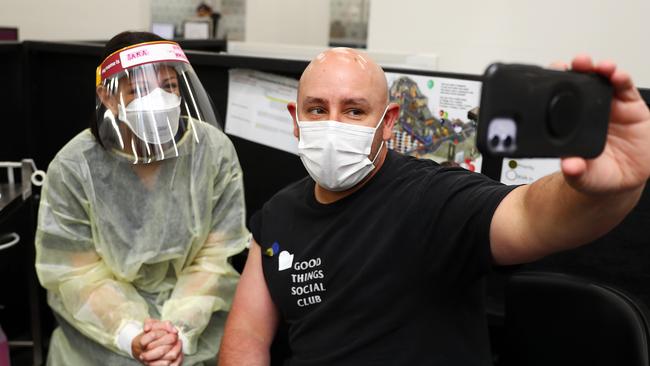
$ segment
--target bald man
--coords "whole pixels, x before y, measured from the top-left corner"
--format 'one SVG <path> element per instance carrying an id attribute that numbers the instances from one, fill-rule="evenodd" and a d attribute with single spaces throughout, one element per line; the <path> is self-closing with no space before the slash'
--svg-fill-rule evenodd
<path id="1" fill-rule="evenodd" d="M 291 354 L 285 365 L 492 365 L 483 304 L 482 279 L 492 264 L 515 264 L 534 260 L 550 253 L 587 243 L 615 227 L 636 204 L 650 174 L 650 113 L 627 74 L 617 70 L 611 62 L 594 65 L 588 57 L 577 57 L 572 64 L 573 70 L 599 73 L 610 79 L 615 91 L 605 152 L 595 160 L 568 158 L 562 160 L 562 172 L 518 188 L 505 186 L 468 171 L 401 155 L 386 148 L 400 108 L 388 101 L 386 80 L 382 69 L 362 53 L 348 49 L 332 49 L 316 57 L 305 70 L 300 80 L 297 104 L 289 103 L 301 158 L 310 176 L 280 191 L 252 219 L 253 242 L 226 326 L 219 366 L 269 365 L 269 349 L 280 318 L 287 324 Z"/>

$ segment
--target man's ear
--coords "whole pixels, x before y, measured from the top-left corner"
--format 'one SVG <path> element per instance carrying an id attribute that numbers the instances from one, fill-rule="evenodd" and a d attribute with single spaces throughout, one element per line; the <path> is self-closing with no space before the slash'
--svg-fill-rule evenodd
<path id="1" fill-rule="evenodd" d="M 299 129 L 298 127 L 296 118 L 297 114 L 297 110 L 296 103 L 294 102 L 290 102 L 287 104 L 287 108 L 292 118 L 293 122 L 293 133 L 295 137 L 299 139 Z"/>
<path id="2" fill-rule="evenodd" d="M 393 128 L 399 117 L 400 106 L 395 103 L 390 103 L 387 108 L 386 113 L 384 117 L 383 134 L 383 140 L 388 141 L 392 136 Z"/>

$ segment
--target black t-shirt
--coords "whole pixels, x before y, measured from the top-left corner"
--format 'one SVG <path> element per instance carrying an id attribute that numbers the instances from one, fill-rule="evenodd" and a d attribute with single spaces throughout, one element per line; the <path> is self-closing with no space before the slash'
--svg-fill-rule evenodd
<path id="1" fill-rule="evenodd" d="M 390 151 L 381 169 L 357 192 L 331 204 L 321 204 L 314 198 L 314 181 L 308 177 L 287 187 L 270 199 L 251 221 L 253 236 L 262 249 L 263 272 L 272 298 L 287 324 L 292 356 L 287 365 L 491 365 L 491 359 L 484 309 L 483 276 L 491 266 L 489 228 L 495 208 L 512 188 L 460 168 L 445 168 L 429 160 L 420 160 Z"/>

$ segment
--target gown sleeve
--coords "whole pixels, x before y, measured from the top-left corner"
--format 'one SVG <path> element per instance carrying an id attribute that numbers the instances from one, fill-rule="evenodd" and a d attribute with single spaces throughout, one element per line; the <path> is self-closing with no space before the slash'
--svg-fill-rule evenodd
<path id="1" fill-rule="evenodd" d="M 48 291 L 48 301 L 54 310 L 84 335 L 118 353 L 131 355 L 130 340 L 141 331 L 143 320 L 149 317 L 147 304 L 131 284 L 118 279 L 95 249 L 91 224 L 93 220 L 93 208 L 87 199 L 82 170 L 74 162 L 55 158 L 49 166 L 40 202 L 36 238 L 36 271 L 40 282 Z"/>
<path id="2" fill-rule="evenodd" d="M 224 139 L 225 143 L 220 158 L 220 166 L 213 184 L 212 199 L 212 215 L 206 219 L 211 228 L 210 233 L 200 249 L 187 266 L 183 268 L 170 298 L 164 303 L 160 319 L 171 321 L 180 331 L 180 336 L 183 341 L 183 353 L 190 354 L 196 352 L 198 339 L 209 322 L 213 313 L 217 311 L 229 311 L 239 275 L 229 262 L 230 257 L 242 251 L 250 241 L 250 235 L 245 225 L 245 208 L 242 173 L 234 148 L 228 139 Z"/>

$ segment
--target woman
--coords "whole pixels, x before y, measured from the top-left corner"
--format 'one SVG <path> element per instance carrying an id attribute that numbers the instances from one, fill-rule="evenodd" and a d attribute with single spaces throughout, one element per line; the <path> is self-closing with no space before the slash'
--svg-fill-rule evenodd
<path id="1" fill-rule="evenodd" d="M 107 42 L 103 61 L 97 70 L 97 118 L 58 153 L 50 165 L 40 204 L 36 243 L 36 267 L 39 279 L 48 292 L 48 301 L 60 325 L 53 333 L 48 358 L 49 365 L 124 365 L 144 363 L 150 365 L 194 365 L 215 357 L 238 276 L 227 260 L 243 249 L 250 239 L 246 227 L 241 170 L 232 144 L 220 129 L 208 97 L 180 47 L 151 33 L 123 32 Z"/>

